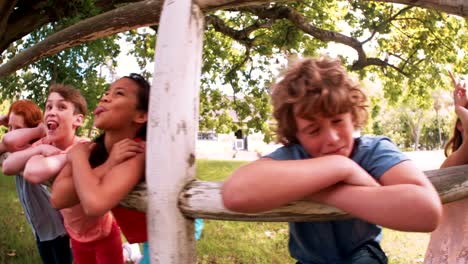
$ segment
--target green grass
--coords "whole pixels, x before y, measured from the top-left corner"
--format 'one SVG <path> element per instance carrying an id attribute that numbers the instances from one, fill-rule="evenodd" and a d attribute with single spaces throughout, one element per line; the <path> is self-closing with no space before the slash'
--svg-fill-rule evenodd
<path id="1" fill-rule="evenodd" d="M 198 264 L 266 263 L 276 263 L 281 264 L 296 263 L 289 256 L 287 245 L 288 236 L 286 223 L 262 223 L 206 220 L 201 240 L 197 244 Z M 6 177 L 0 176 L 0 263 L 41 263 L 38 255 L 33 236 L 24 216 L 21 206 L 16 195 L 14 177 Z M 398 232 L 391 230 L 385 229 L 382 245 L 388 256 L 391 264 L 405 264 L 422 263 L 429 236 L 428 234 Z M 197 165 L 197 175 L 202 180 L 214 181 L 223 180 L 236 168 L 246 163 L 237 161 L 218 161 L 198 160 Z M 14 250 L 14 256 L 7 255 Z"/>
<path id="2" fill-rule="evenodd" d="M 28 224 L 23 212 L 23 209 L 16 194 L 15 181 L 14 177 L 6 177 L 0 174 L 0 263 L 40 263 L 40 258 L 36 246 L 35 240 L 30 227 Z"/>
<path id="3" fill-rule="evenodd" d="M 196 174 L 198 179 L 206 181 L 219 181 L 223 180 L 229 176 L 231 172 L 240 166 L 248 162 L 242 161 L 232 161 L 210 160 L 198 160 L 196 165 L 197 167 L 197 172 Z"/>

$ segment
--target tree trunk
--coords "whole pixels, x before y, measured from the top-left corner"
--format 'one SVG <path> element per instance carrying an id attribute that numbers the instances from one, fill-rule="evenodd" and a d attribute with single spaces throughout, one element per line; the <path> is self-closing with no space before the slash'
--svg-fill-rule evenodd
<path id="1" fill-rule="evenodd" d="M 438 137 L 439 142 L 438 147 L 439 149 L 443 147 L 442 136 L 442 134 L 440 124 L 439 112 L 436 108 L 435 112 L 436 110 L 436 119 L 437 123 Z"/>
<path id="2" fill-rule="evenodd" d="M 171 1 L 165 1 L 158 33 L 158 39 L 156 47 L 153 87 L 151 93 L 148 126 L 148 136 L 146 162 L 146 174 L 148 185 L 148 229 L 151 259 L 151 263 L 175 264 L 182 263 L 196 263 L 193 219 L 185 218 L 178 206 L 179 194 L 183 187 L 195 177 L 195 141 L 198 123 L 199 90 L 202 60 L 202 43 L 204 24 L 204 17 L 198 6 L 192 4 L 191 0 L 183 0 Z"/>

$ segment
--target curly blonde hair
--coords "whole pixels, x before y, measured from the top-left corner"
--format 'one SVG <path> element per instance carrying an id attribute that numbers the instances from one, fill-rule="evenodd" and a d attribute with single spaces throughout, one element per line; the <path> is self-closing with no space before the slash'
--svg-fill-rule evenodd
<path id="1" fill-rule="evenodd" d="M 320 114 L 326 117 L 331 117 L 336 115 L 350 112 L 352 116 L 355 128 L 360 128 L 365 125 L 368 116 L 367 107 L 367 99 L 359 84 L 351 80 L 346 70 L 338 59 L 334 59 L 327 57 L 321 57 L 319 58 L 306 58 L 298 61 L 286 71 L 281 80 L 273 86 L 272 93 L 272 102 L 274 110 L 273 115 L 277 122 L 276 132 L 278 141 L 285 145 L 299 143 L 296 137 L 297 129 L 295 118 L 296 115 L 302 118 L 311 119 Z"/>

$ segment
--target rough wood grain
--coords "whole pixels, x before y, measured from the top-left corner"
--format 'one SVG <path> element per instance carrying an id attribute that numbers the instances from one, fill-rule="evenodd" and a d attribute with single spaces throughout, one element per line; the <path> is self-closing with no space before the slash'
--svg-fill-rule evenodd
<path id="1" fill-rule="evenodd" d="M 220 190 L 222 182 L 193 181 L 185 186 L 184 190 L 179 194 L 179 208 L 187 217 L 226 220 L 253 221 L 316 221 L 338 219 L 342 219 L 348 217 L 345 213 L 335 208 L 305 201 L 295 202 L 271 211 L 257 214 L 243 214 L 230 211 L 224 208 L 222 204 Z M 443 203 L 447 203 L 468 197 L 468 165 L 428 171 L 424 172 L 434 185 L 438 192 Z M 129 194 L 126 199 L 122 201 L 122 205 L 141 210 L 145 210 L 146 206 L 144 189 L 144 185 L 141 185 L 138 192 Z"/>

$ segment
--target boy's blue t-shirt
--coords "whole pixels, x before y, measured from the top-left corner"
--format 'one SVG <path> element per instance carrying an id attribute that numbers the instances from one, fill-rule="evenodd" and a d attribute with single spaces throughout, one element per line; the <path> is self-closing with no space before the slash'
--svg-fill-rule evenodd
<path id="1" fill-rule="evenodd" d="M 307 222 L 289 222 L 289 229 L 290 236 L 289 243 L 289 248 L 291 256 L 304 264 L 337 264 L 342 263 L 345 257 L 349 255 L 352 251 L 368 241 L 374 240 L 379 242 L 381 234 L 381 227 L 356 218 L 347 220 Z M 354 147 L 351 158 L 377 180 L 390 168 L 399 163 L 409 159 L 386 137 L 375 137 L 363 136 L 355 139 Z M 272 153 L 266 156 L 276 160 L 298 160 L 311 158 L 300 144 L 289 145 L 278 149 Z"/>

